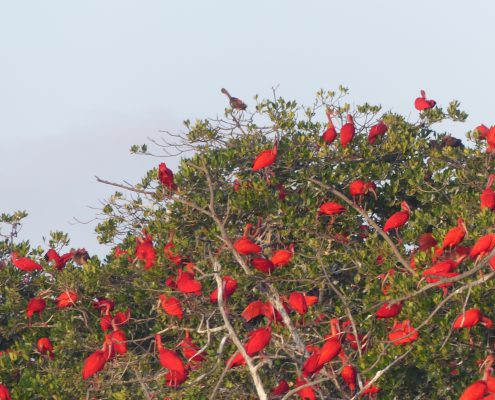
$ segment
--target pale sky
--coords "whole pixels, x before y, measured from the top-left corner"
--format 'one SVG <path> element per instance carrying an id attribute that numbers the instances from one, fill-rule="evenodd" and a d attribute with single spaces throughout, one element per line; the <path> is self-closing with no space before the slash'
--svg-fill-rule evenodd
<path id="1" fill-rule="evenodd" d="M 72 245 L 101 253 L 92 225 L 71 225 L 72 219 L 91 220 L 96 212 L 87 206 L 96 206 L 114 191 L 96 182 L 94 175 L 117 181 L 136 181 L 158 163 L 157 159 L 129 155 L 130 145 L 145 143 L 148 136 L 160 138 L 159 130 L 179 131 L 182 120 L 208 117 L 222 114 L 227 101 L 219 89 L 225 87 L 253 107 L 253 95 L 269 96 L 273 86 L 279 85 L 278 94 L 309 104 L 318 89 L 336 89 L 340 83 L 351 89 L 350 102 L 368 101 L 416 118 L 413 102 L 422 88 L 442 106 L 455 97 L 470 115 L 467 124 L 454 126 L 454 133 L 459 136 L 481 123 L 495 124 L 495 95 L 493 16 L 495 12 L 495 3 L 489 1 L 431 0 L 402 1 L 264 0 L 240 1 L 92 0 L 0 0 L 0 213 L 23 209 L 30 213 L 21 236 L 38 245 L 51 229 L 70 232 Z"/>

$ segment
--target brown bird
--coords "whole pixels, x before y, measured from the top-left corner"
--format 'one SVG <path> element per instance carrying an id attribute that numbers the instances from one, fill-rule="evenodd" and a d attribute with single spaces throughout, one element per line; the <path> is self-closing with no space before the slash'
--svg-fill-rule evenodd
<path id="1" fill-rule="evenodd" d="M 241 110 L 245 110 L 247 107 L 247 105 L 241 100 L 235 97 L 232 97 L 228 91 L 224 88 L 222 88 L 221 91 L 224 94 L 229 98 L 230 106 L 234 109 Z"/>

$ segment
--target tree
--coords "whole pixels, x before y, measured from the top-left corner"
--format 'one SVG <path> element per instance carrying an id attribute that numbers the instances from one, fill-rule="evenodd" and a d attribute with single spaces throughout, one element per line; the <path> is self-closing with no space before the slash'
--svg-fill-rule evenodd
<path id="1" fill-rule="evenodd" d="M 479 379 L 476 389 L 488 394 L 485 381 L 491 380 L 491 304 L 495 299 L 493 288 L 495 239 L 488 235 L 483 253 L 473 254 L 473 245 L 482 237 L 492 233 L 495 220 L 494 207 L 480 207 L 480 197 L 494 165 L 489 141 L 482 128 L 468 132 L 469 146 L 432 126 L 445 120 L 464 121 L 467 116 L 453 100 L 445 111 L 423 96 L 418 121 L 411 122 L 401 115 L 367 104 L 352 107 L 344 101 L 348 90 L 342 87 L 336 92 L 319 92 L 310 108 L 278 97 L 257 101 L 254 111 L 227 108 L 222 118 L 185 122 L 186 132 L 152 143 L 166 155 L 181 153 L 182 159 L 175 174 L 163 163 L 134 185 L 98 180 L 119 189 L 103 207 L 97 231 L 101 242 L 115 245 L 105 260 L 82 257 L 83 251 L 69 253 L 66 266 L 41 258 L 47 249 L 31 248 L 28 242 L 15 243 L 15 232 L 7 235 L 0 249 L 5 266 L 2 270 L 0 346 L 0 378 L 15 398 L 98 398 L 193 399 L 268 398 L 278 384 L 279 397 L 354 399 L 360 397 L 454 399 Z M 11 265 L 12 252 L 39 262 L 44 271 L 25 272 Z M 43 298 L 47 305 L 41 315 L 25 316 L 29 299 Z M 54 360 L 35 347 L 39 338 L 48 336 L 53 344 Z M 463 312 L 479 308 L 479 321 L 468 331 L 466 317 L 453 324 Z M 69 244 L 67 236 L 55 231 L 48 245 L 58 250 Z M 18 225 L 24 214 L 3 215 L 2 223 Z M 455 241 L 443 244 L 449 230 L 459 225 Z M 57 308 L 53 300 L 65 292 L 67 308 Z M 151 155 L 146 144 L 130 149 L 136 154 Z M 337 131 L 347 122 L 346 139 L 342 147 Z M 252 169 L 254 160 L 265 150 L 263 167 Z M 320 115 L 326 110 L 329 122 L 321 124 Z M 486 359 L 484 377 L 478 364 Z"/>

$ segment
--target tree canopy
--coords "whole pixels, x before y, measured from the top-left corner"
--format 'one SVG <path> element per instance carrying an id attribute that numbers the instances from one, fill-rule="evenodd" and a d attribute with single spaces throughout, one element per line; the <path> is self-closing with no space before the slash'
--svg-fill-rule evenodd
<path id="1" fill-rule="evenodd" d="M 495 129 L 481 125 L 467 132 L 464 142 L 439 129 L 445 120 L 464 122 L 467 117 L 456 100 L 443 107 L 423 94 L 410 104 L 416 108 L 409 118 L 370 104 L 350 105 L 347 88 L 318 92 L 313 104 L 305 107 L 277 96 L 247 104 L 231 96 L 223 117 L 184 122 L 185 132 L 171 134 L 150 144 L 132 146 L 133 154 L 182 158 L 174 172 L 162 160 L 137 183 L 109 182 L 103 176 L 98 181 L 115 187 L 116 191 L 102 207 L 97 232 L 99 241 L 112 246 L 104 260 L 81 249 L 71 250 L 68 234 L 52 231 L 47 246 L 35 246 L 15 238 L 26 212 L 3 213 L 0 249 L 0 399 L 41 399 L 250 399 L 254 398 L 355 399 L 362 397 L 385 399 L 481 399 L 494 393 L 492 304 L 495 300 L 495 215 L 494 170 Z"/>

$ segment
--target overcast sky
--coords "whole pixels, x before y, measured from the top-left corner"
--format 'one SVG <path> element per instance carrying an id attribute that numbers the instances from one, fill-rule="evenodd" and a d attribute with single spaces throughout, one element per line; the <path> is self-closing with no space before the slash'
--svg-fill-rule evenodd
<path id="1" fill-rule="evenodd" d="M 253 0 L 248 2 L 229 1 L 103 0 L 68 1 L 64 0 L 2 0 L 0 6 L 0 213 L 23 209 L 30 212 L 21 236 L 36 244 L 52 229 L 71 233 L 72 245 L 101 253 L 93 232 L 94 224 L 72 225 L 73 217 L 89 222 L 96 213 L 87 206 L 96 206 L 114 191 L 94 181 L 94 174 L 116 181 L 125 180 L 135 181 L 156 164 L 157 159 L 129 155 L 131 144 L 146 142 L 148 136 L 160 138 L 159 130 L 179 131 L 182 120 L 209 117 L 222 113 L 227 101 L 219 91 L 223 86 L 252 106 L 254 94 L 269 95 L 272 87 L 280 84 L 278 94 L 309 104 L 318 88 L 336 89 L 340 83 L 351 88 L 351 102 L 367 101 L 415 117 L 413 102 L 422 88 L 442 106 L 455 97 L 470 115 L 467 124 L 456 126 L 453 131 L 458 136 L 480 123 L 495 124 L 495 75 L 493 71 L 495 3 L 487 1 L 418 0 L 414 1 Z"/>

